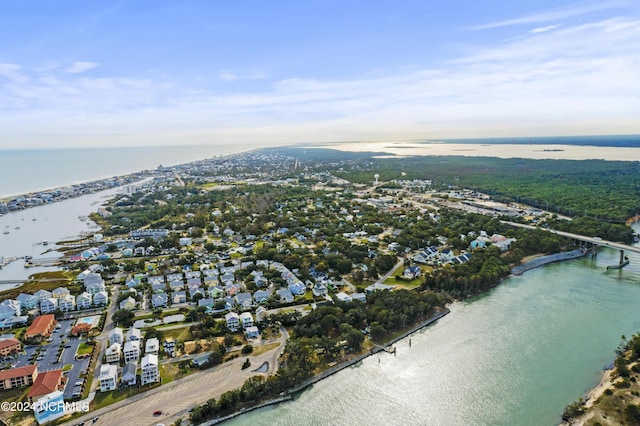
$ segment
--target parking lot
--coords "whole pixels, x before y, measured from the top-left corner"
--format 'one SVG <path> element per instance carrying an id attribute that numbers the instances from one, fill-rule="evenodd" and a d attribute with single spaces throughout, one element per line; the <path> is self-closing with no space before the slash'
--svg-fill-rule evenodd
<path id="1" fill-rule="evenodd" d="M 67 381 L 67 385 L 64 392 L 64 399 L 71 399 L 75 393 L 81 392 L 82 387 L 74 385 L 82 380 L 79 376 L 85 372 L 89 365 L 89 358 L 79 360 L 75 360 L 75 355 L 79 345 L 85 339 L 71 338 L 67 337 L 71 331 L 74 320 L 62 320 L 58 325 L 49 340 L 44 341 L 40 346 L 25 346 L 25 352 L 27 353 L 16 356 L 12 364 L 16 367 L 24 366 L 32 364 L 34 355 L 40 350 L 38 357 L 35 360 L 38 366 L 38 371 L 44 371 L 56 369 L 61 369 L 68 364 L 72 365 L 72 369 L 66 372 Z M 58 353 L 61 346 L 64 348 L 58 363 Z"/>

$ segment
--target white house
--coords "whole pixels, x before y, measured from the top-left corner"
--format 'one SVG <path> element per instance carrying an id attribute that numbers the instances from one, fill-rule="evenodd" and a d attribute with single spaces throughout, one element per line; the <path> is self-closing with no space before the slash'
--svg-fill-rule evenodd
<path id="1" fill-rule="evenodd" d="M 139 359 L 140 353 L 140 341 L 127 341 L 124 346 L 123 355 L 124 353 L 124 358 L 125 362 L 135 362 Z"/>
<path id="2" fill-rule="evenodd" d="M 168 302 L 168 298 L 167 294 L 163 293 L 159 293 L 152 295 L 151 300 L 153 308 L 163 307 L 167 307 Z"/>
<path id="3" fill-rule="evenodd" d="M 328 291 L 327 287 L 324 283 L 320 282 L 316 282 L 312 290 L 315 297 L 322 297 L 327 295 Z"/>
<path id="4" fill-rule="evenodd" d="M 260 306 L 256 309 L 255 314 L 256 322 L 260 322 L 268 316 L 267 310 L 264 306 Z"/>
<path id="5" fill-rule="evenodd" d="M 149 338 L 151 339 L 146 339 L 145 346 L 145 354 L 150 355 L 148 354 L 153 354 L 158 355 L 159 349 L 159 339 L 157 338 Z"/>
<path id="6" fill-rule="evenodd" d="M 123 331 L 120 327 L 115 327 L 109 334 L 109 335 L 108 339 L 110 344 L 117 343 L 122 344 L 124 340 L 123 339 Z"/>
<path id="7" fill-rule="evenodd" d="M 40 308 L 41 314 L 49 314 L 54 312 L 58 307 L 58 299 L 53 298 L 49 298 L 44 300 L 40 302 Z"/>
<path id="8" fill-rule="evenodd" d="M 251 294 L 247 292 L 243 293 L 239 293 L 235 296 L 236 302 L 241 308 L 250 308 L 253 304 L 253 300 Z"/>
<path id="9" fill-rule="evenodd" d="M 143 386 L 147 384 L 152 383 L 159 382 L 160 378 L 158 366 L 158 355 L 154 354 L 150 354 L 142 358 L 141 364 L 141 383 Z"/>
<path id="10" fill-rule="evenodd" d="M 131 310 L 135 309 L 136 305 L 136 301 L 133 297 L 129 296 L 127 298 L 121 301 L 119 306 L 121 310 Z"/>
<path id="11" fill-rule="evenodd" d="M 283 303 L 291 303 L 294 301 L 294 297 L 292 293 L 289 288 L 283 288 L 285 289 L 280 289 L 275 292 L 280 296 L 280 302 Z"/>
<path id="12" fill-rule="evenodd" d="M 123 370 L 122 379 L 122 383 L 126 385 L 131 386 L 135 385 L 137 381 L 136 373 L 137 367 L 136 363 L 131 362 L 126 364 Z"/>
<path id="13" fill-rule="evenodd" d="M 133 327 L 127 331 L 126 336 L 126 341 L 140 341 L 141 339 L 141 333 L 140 329 Z"/>
<path id="14" fill-rule="evenodd" d="M 336 294 L 336 298 L 341 302 L 350 302 L 352 301 L 351 297 L 347 294 L 343 292 L 340 292 Z"/>
<path id="15" fill-rule="evenodd" d="M 230 312 L 225 315 L 225 318 L 228 329 L 234 332 L 239 328 L 240 322 L 239 315 L 234 312 Z"/>
<path id="16" fill-rule="evenodd" d="M 260 335 L 259 330 L 257 326 L 250 326 L 245 329 L 245 334 L 248 340 L 249 339 L 258 338 Z"/>
<path id="17" fill-rule="evenodd" d="M 118 368 L 116 365 L 106 364 L 102 364 L 100 370 L 99 380 L 100 384 L 100 392 L 106 392 L 114 390 L 117 388 L 117 378 Z"/>
<path id="18" fill-rule="evenodd" d="M 85 291 L 76 297 L 76 303 L 77 309 L 86 309 L 91 308 L 93 302 L 93 298 L 91 294 Z"/>
<path id="19" fill-rule="evenodd" d="M 66 296 L 58 300 L 58 306 L 61 311 L 65 312 L 72 311 L 76 309 L 76 297 L 70 294 L 67 294 Z"/>
<path id="20" fill-rule="evenodd" d="M 42 301 L 52 298 L 52 293 L 46 290 L 39 290 L 34 293 L 34 295 L 39 299 L 37 300 Z"/>
<path id="21" fill-rule="evenodd" d="M 122 353 L 122 347 L 120 343 L 114 343 L 106 349 L 105 354 L 105 359 L 107 363 L 118 362 L 120 361 Z"/>
<path id="22" fill-rule="evenodd" d="M 52 291 L 52 297 L 58 299 L 64 299 L 68 294 L 69 296 L 70 292 L 67 288 L 63 287 L 58 287 Z"/>
<path id="23" fill-rule="evenodd" d="M 108 295 L 106 291 L 102 291 L 95 293 L 93 296 L 93 302 L 94 306 L 104 306 L 108 304 Z"/>
<path id="24" fill-rule="evenodd" d="M 252 314 L 249 312 L 243 312 L 239 317 L 242 326 L 245 330 L 249 327 L 253 326 L 254 324 L 254 320 Z"/>

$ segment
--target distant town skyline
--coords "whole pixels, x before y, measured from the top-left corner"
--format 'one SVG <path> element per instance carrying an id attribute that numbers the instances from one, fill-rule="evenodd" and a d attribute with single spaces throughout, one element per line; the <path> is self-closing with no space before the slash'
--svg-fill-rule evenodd
<path id="1" fill-rule="evenodd" d="M 0 149 L 219 144 L 239 143 L 256 146 L 310 142 L 399 139 L 434 139 L 640 133 L 640 3 L 631 0 L 587 1 L 537 0 L 535 4 L 520 2 L 455 0 L 450 2 L 390 1 L 235 2 L 171 1 L 52 2 L 29 0 L 0 3 Z"/>

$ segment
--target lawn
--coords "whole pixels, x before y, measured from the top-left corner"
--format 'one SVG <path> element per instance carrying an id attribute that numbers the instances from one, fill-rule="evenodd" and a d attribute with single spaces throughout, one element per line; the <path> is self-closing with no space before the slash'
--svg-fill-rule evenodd
<path id="1" fill-rule="evenodd" d="M 140 388 L 137 386 L 133 386 L 127 389 L 119 390 L 108 392 L 97 392 L 92 405 L 92 410 L 96 410 L 104 407 L 111 404 L 121 401 L 130 397 L 138 394 L 149 389 L 149 387 Z"/>
<path id="2" fill-rule="evenodd" d="M 32 294 L 41 289 L 51 291 L 56 288 L 61 286 L 65 287 L 73 280 L 72 273 L 63 271 L 52 271 L 33 274 L 30 278 L 34 281 L 29 281 L 18 287 L 0 292 L 0 300 L 10 299 L 14 299 L 21 293 L 30 293 Z"/>
<path id="3" fill-rule="evenodd" d="M 188 376 L 195 371 L 190 368 L 180 369 L 179 364 L 181 363 L 169 363 L 165 364 L 161 364 L 160 369 L 161 383 L 164 385 L 178 379 Z"/>
<path id="4" fill-rule="evenodd" d="M 258 346 L 253 346 L 253 351 L 249 355 L 253 356 L 257 356 L 269 351 L 279 346 L 279 343 L 275 342 L 276 343 L 271 343 L 266 345 Z"/>
<path id="5" fill-rule="evenodd" d="M 77 355 L 80 355 L 91 354 L 95 346 L 87 344 L 87 342 L 83 342 L 78 346 Z"/>
<path id="6" fill-rule="evenodd" d="M 180 342 L 188 341 L 193 339 L 189 326 L 168 330 L 163 330 L 159 327 L 157 331 L 161 331 L 163 336 L 166 340 L 168 338 L 172 338 L 175 340 L 182 341 Z"/>

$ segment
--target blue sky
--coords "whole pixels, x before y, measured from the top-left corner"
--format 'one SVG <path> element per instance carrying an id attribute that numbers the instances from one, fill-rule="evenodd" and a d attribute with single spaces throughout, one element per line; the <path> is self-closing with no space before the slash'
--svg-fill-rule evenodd
<path id="1" fill-rule="evenodd" d="M 293 142 L 404 139 L 427 139 L 640 133 L 640 3 L 634 0 L 568 1 L 453 0 L 448 2 L 426 1 L 150 1 L 26 1 L 0 3 L 0 150 L 51 147 L 239 143 L 268 145 Z"/>

